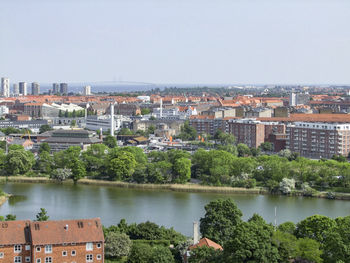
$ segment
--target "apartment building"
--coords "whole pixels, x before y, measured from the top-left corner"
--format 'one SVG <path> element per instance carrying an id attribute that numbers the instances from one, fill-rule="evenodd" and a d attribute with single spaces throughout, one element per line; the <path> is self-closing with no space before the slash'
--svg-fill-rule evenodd
<path id="1" fill-rule="evenodd" d="M 198 116 L 192 116 L 189 121 L 190 126 L 194 127 L 196 130 L 198 134 L 208 134 L 212 136 L 214 136 L 218 129 L 224 132 L 228 131 L 227 130 L 227 120 L 225 119 L 219 118 L 215 118 L 215 116 L 207 116 L 202 115 Z"/>
<path id="2" fill-rule="evenodd" d="M 350 123 L 343 124 L 331 123 L 322 123 L 300 122 L 296 122 L 287 126 L 286 131 L 287 137 L 286 148 L 291 150 L 293 152 L 298 152 L 302 156 L 317 158 L 331 158 L 334 154 L 347 156 L 350 151 Z"/>
<path id="3" fill-rule="evenodd" d="M 0 227 L 0 263 L 10 262 L 19 263 L 52 263 L 93 262 L 104 263 L 104 237 L 101 223 L 99 218 L 89 219 L 34 222 L 28 220 L 24 221 L 15 221 L 1 222 Z"/>

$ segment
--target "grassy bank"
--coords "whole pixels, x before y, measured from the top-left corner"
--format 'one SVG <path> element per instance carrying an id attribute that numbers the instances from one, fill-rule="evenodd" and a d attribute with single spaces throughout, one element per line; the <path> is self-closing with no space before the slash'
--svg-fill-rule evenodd
<path id="1" fill-rule="evenodd" d="M 249 189 L 245 188 L 225 187 L 213 186 L 209 186 L 194 184 L 143 184 L 131 183 L 116 181 L 97 180 L 89 179 L 80 179 L 77 184 L 102 186 L 124 188 L 136 189 L 157 190 L 162 190 L 182 192 L 212 193 L 233 194 L 270 194 L 268 190 L 262 187 L 251 188 Z M 8 182 L 15 183 L 57 183 L 57 181 L 51 179 L 46 177 L 23 177 L 17 176 L 15 177 L 0 177 L 0 183 L 4 183 Z M 350 193 L 333 192 L 332 199 L 341 200 L 350 200 Z M 322 198 L 326 198 L 330 199 L 328 192 L 316 192 L 312 197 Z M 300 191 L 296 191 L 290 196 L 303 196 Z M 73 184 L 73 180 L 69 180 L 62 182 L 65 184 Z M 5 199 L 6 202 L 6 196 Z"/>

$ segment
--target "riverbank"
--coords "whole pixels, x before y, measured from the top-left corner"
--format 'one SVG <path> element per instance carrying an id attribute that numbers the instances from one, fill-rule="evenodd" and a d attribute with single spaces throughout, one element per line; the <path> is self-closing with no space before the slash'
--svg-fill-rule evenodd
<path id="1" fill-rule="evenodd" d="M 149 190 L 159 190 L 183 192 L 205 193 L 238 194 L 252 194 L 257 195 L 261 194 L 266 195 L 270 194 L 273 195 L 283 195 L 281 194 L 271 194 L 267 189 L 262 187 L 250 188 L 226 187 L 213 186 L 209 186 L 194 184 L 143 184 L 131 183 L 116 181 L 97 180 L 89 179 L 82 179 L 77 182 L 77 184 L 101 186 L 124 188 L 138 189 Z M 57 183 L 57 181 L 46 177 L 24 177 L 17 176 L 13 177 L 0 177 L 0 183 L 4 183 L 8 182 L 15 183 Z M 300 191 L 293 191 L 295 192 L 289 196 L 295 196 L 312 197 L 329 199 L 342 200 L 350 200 L 350 193 L 332 193 L 331 199 L 328 192 L 318 192 L 311 196 L 304 196 Z M 67 180 L 61 183 L 64 184 L 73 184 L 73 180 Z"/>

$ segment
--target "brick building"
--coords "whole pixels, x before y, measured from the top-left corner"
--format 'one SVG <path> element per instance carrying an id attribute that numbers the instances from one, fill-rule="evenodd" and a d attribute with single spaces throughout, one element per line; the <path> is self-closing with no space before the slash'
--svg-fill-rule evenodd
<path id="1" fill-rule="evenodd" d="M 189 122 L 190 126 L 194 127 L 196 130 L 198 134 L 208 134 L 212 136 L 214 136 L 217 130 L 222 130 L 220 131 L 226 132 L 227 130 L 227 120 L 225 119 L 219 118 L 215 118 L 215 116 L 207 116 L 201 115 L 203 116 L 194 116 L 190 118 Z"/>
<path id="2" fill-rule="evenodd" d="M 19 263 L 29 262 L 30 263 L 46 263 L 99 262 L 104 263 L 104 237 L 101 223 L 98 217 L 93 219 L 68 220 L 36 222 L 28 221 L 15 221 L 1 222 L 0 227 L 0 263 L 10 262 Z"/>
<path id="3" fill-rule="evenodd" d="M 331 158 L 334 154 L 347 156 L 350 151 L 350 123 L 343 124 L 329 123 L 294 122 L 294 124 L 288 125 L 286 131 L 287 137 L 286 148 L 291 150 L 293 152 L 298 152 L 302 156 L 317 158 Z"/>

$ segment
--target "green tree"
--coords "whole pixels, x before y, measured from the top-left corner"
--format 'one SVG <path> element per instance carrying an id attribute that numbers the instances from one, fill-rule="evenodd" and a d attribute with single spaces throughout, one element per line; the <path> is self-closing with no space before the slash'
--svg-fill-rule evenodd
<path id="1" fill-rule="evenodd" d="M 36 220 L 34 221 L 48 221 L 49 217 L 47 214 L 47 212 L 45 208 L 40 208 L 40 212 L 36 215 Z"/>
<path id="2" fill-rule="evenodd" d="M 15 221 L 16 219 L 16 215 L 11 214 L 8 214 L 7 216 L 6 214 L 5 221 Z"/>
<path id="3" fill-rule="evenodd" d="M 242 212 L 231 199 L 227 199 L 223 200 L 219 198 L 218 200 L 212 201 L 204 207 L 206 212 L 204 217 L 200 219 L 200 231 L 203 237 L 206 237 L 220 244 L 224 244 L 225 242 L 229 240 L 236 227 L 241 223 Z"/>
<path id="4" fill-rule="evenodd" d="M 146 115 L 151 113 L 151 110 L 148 108 L 142 108 L 141 111 L 141 115 Z"/>
<path id="5" fill-rule="evenodd" d="M 120 258 L 128 256 L 130 252 L 132 244 L 132 242 L 129 237 L 129 236 L 124 233 L 112 232 L 111 232 L 106 235 L 105 240 L 105 253 L 106 257 L 111 258 L 115 258 L 120 259 Z"/>
<path id="6" fill-rule="evenodd" d="M 107 146 L 103 144 L 93 144 L 87 148 L 87 150 L 82 153 L 82 159 L 86 165 L 86 169 L 89 175 L 92 176 L 100 176 L 105 174 L 107 164 L 108 150 L 109 150 Z"/>
<path id="7" fill-rule="evenodd" d="M 296 227 L 294 223 L 289 221 L 283 223 L 278 226 L 278 230 L 285 233 L 294 234 Z"/>
<path id="8" fill-rule="evenodd" d="M 273 150 L 273 146 L 272 143 L 268 142 L 263 142 L 265 143 L 261 143 L 259 147 L 264 151 L 271 151 Z"/>
<path id="9" fill-rule="evenodd" d="M 50 125 L 44 124 L 46 125 L 42 125 L 39 130 L 40 135 L 41 134 L 45 132 L 53 130 Z"/>
<path id="10" fill-rule="evenodd" d="M 295 235 L 300 238 L 310 238 L 315 240 L 321 243 L 323 243 L 325 236 L 325 235 L 328 231 L 336 226 L 336 224 L 335 220 L 323 215 L 314 215 L 309 217 L 308 217 L 300 222 L 296 225 Z"/>
<path id="11" fill-rule="evenodd" d="M 49 152 L 45 151 L 43 151 L 39 154 L 39 158 L 36 161 L 36 171 L 37 169 L 40 173 L 49 175 L 51 173 L 53 165 L 53 159 Z"/>
<path id="12" fill-rule="evenodd" d="M 72 120 L 71 123 L 70 127 L 71 125 L 71 129 L 72 128 L 76 127 L 76 120 Z"/>
<path id="13" fill-rule="evenodd" d="M 117 147 L 117 141 L 115 137 L 110 135 L 106 136 L 103 140 L 103 142 L 106 146 L 110 148 L 113 148 Z"/>
<path id="14" fill-rule="evenodd" d="M 5 165 L 5 169 L 8 175 L 23 175 L 31 170 L 31 169 L 35 162 L 34 155 L 30 152 L 23 149 L 20 149 L 16 150 L 10 150 L 7 156 L 6 157 Z"/>
<path id="15" fill-rule="evenodd" d="M 130 254 L 128 258 L 127 263 L 148 263 L 153 261 L 150 261 L 152 257 L 152 248 L 150 245 L 142 243 L 134 243 L 131 250 Z"/>
<path id="16" fill-rule="evenodd" d="M 297 241 L 297 247 L 296 258 L 295 262 L 306 262 L 319 263 L 323 262 L 322 257 L 321 259 L 322 251 L 320 248 L 320 244 L 316 241 L 312 239 L 306 238 L 302 238 Z"/>
<path id="17" fill-rule="evenodd" d="M 109 162 L 109 170 L 110 178 L 116 180 L 125 180 L 129 178 L 130 178 L 133 173 L 136 166 L 136 163 L 134 155 L 129 152 L 125 151 L 119 151 L 119 152 L 116 158 L 111 159 Z"/>
<path id="18" fill-rule="evenodd" d="M 178 137 L 182 139 L 183 140 L 195 140 L 197 137 L 197 132 L 195 128 L 191 126 L 190 127 L 189 121 L 185 121 L 184 125 L 181 127 L 181 131 Z"/>
<path id="19" fill-rule="evenodd" d="M 41 142 L 39 149 L 39 153 L 41 153 L 45 151 L 46 152 L 50 153 L 51 149 L 48 143 L 47 142 L 43 142 L 42 144 Z"/>
<path id="20" fill-rule="evenodd" d="M 191 263 L 212 263 L 221 262 L 220 258 L 222 252 L 219 250 L 215 250 L 214 248 L 205 246 L 200 246 L 202 247 L 195 247 L 197 248 L 191 250 L 190 255 L 188 262 Z"/>
<path id="21" fill-rule="evenodd" d="M 153 246 L 150 262 L 155 263 L 173 263 L 175 262 L 174 257 L 169 248 L 167 247 L 159 246 L 155 246 L 154 248 Z"/>
<path id="22" fill-rule="evenodd" d="M 237 146 L 237 148 L 238 156 L 241 157 L 249 156 L 251 153 L 250 149 L 247 145 L 240 143 Z"/>
<path id="23" fill-rule="evenodd" d="M 189 181 L 191 177 L 191 160 L 186 158 L 180 158 L 175 161 L 173 166 L 174 182 L 179 183 L 185 183 Z"/>
<path id="24" fill-rule="evenodd" d="M 54 170 L 52 171 L 54 172 L 50 173 L 50 178 L 61 182 L 69 178 L 71 178 L 72 174 L 72 173 L 71 169 L 63 168 L 58 168 Z"/>

